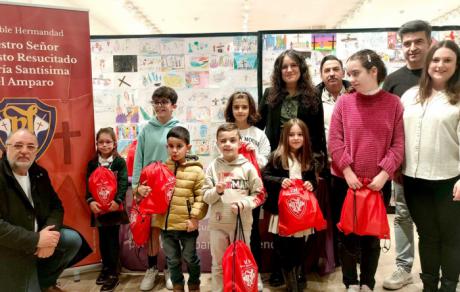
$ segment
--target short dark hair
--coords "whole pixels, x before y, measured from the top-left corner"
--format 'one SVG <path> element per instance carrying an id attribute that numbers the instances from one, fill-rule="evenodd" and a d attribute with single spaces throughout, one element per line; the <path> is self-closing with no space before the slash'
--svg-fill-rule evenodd
<path id="1" fill-rule="evenodd" d="M 338 61 L 340 65 L 340 66 L 343 70 L 343 64 L 341 60 L 334 55 L 329 55 L 325 56 L 321 61 L 320 66 L 320 74 L 322 71 L 322 69 L 325 62 L 332 60 Z"/>
<path id="2" fill-rule="evenodd" d="M 349 57 L 348 61 L 357 60 L 361 63 L 362 67 L 363 67 L 368 71 L 373 67 L 377 67 L 377 83 L 379 84 L 384 81 L 385 78 L 387 74 L 387 71 L 385 65 L 382 60 L 380 56 L 374 51 L 369 49 L 366 49 L 358 51 Z"/>
<path id="3" fill-rule="evenodd" d="M 432 29 L 430 24 L 428 22 L 421 20 L 413 20 L 403 24 L 399 29 L 398 31 L 398 35 L 402 42 L 403 35 L 409 33 L 413 33 L 422 31 L 426 33 L 425 34 L 428 40 L 432 39 L 431 38 L 431 33 Z"/>
<path id="4" fill-rule="evenodd" d="M 179 126 L 174 126 L 167 134 L 167 139 L 171 137 L 179 139 L 184 141 L 188 146 L 190 143 L 190 136 L 189 132 L 185 127 Z"/>
<path id="5" fill-rule="evenodd" d="M 231 95 L 227 103 L 224 113 L 225 118 L 226 122 L 235 122 L 235 119 L 233 111 L 233 102 L 237 99 L 246 99 L 248 100 L 249 108 L 249 114 L 247 120 L 247 121 L 249 125 L 254 125 L 258 120 L 259 122 L 260 117 L 259 113 L 257 111 L 254 99 L 250 93 L 249 92 L 241 91 L 237 91 Z"/>
<path id="6" fill-rule="evenodd" d="M 221 125 L 220 125 L 217 130 L 216 134 L 216 138 L 218 138 L 218 135 L 221 133 L 219 132 L 224 132 L 237 131 L 238 137 L 242 138 L 241 137 L 237 126 L 235 123 L 225 123 Z"/>
<path id="7" fill-rule="evenodd" d="M 154 91 L 152 95 L 152 101 L 157 98 L 166 98 L 170 100 L 173 105 L 177 103 L 178 97 L 177 93 L 176 92 L 173 88 L 166 86 L 161 86 Z"/>

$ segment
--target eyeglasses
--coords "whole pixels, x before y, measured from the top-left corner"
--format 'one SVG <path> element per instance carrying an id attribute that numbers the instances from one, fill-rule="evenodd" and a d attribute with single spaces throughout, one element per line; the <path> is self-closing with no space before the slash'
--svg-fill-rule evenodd
<path id="1" fill-rule="evenodd" d="M 165 106 L 171 103 L 171 101 L 167 99 L 162 99 L 164 100 L 156 100 L 151 102 L 152 105 L 157 106 Z"/>
<path id="2" fill-rule="evenodd" d="M 35 151 L 38 147 L 39 146 L 32 144 L 28 144 L 16 143 L 14 144 L 5 144 L 8 146 L 12 146 L 16 151 L 20 151 L 25 147 L 26 147 L 27 151 L 31 152 Z"/>

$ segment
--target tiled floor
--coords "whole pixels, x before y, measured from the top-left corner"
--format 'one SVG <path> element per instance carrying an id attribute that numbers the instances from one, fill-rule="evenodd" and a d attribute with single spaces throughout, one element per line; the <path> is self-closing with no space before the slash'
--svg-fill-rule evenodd
<path id="1" fill-rule="evenodd" d="M 305 291 L 346 291 L 341 280 L 342 276 L 340 268 L 328 276 L 320 277 L 316 274 L 308 274 L 308 289 Z M 77 292 L 90 291 L 94 292 L 99 291 L 100 286 L 95 285 L 95 280 L 97 276 L 98 272 L 91 272 L 80 275 L 80 282 L 74 282 L 72 277 L 60 278 L 60 286 L 66 291 L 73 291 Z M 374 291 L 387 291 L 382 288 L 383 279 L 390 274 L 391 274 L 395 266 L 394 263 L 395 260 L 394 241 L 391 242 L 391 250 L 387 253 L 381 253 L 378 269 L 376 275 L 376 279 L 377 283 Z M 142 279 L 142 274 L 132 275 L 122 274 L 120 280 L 120 284 L 115 291 L 139 291 L 139 284 Z M 414 284 L 409 285 L 398 291 L 405 292 L 413 292 L 422 290 L 422 285 L 418 275 L 420 272 L 420 265 L 418 257 L 418 252 L 416 249 L 416 259 L 412 273 L 414 277 Z M 201 278 L 202 282 L 202 287 L 201 291 L 211 291 L 211 274 L 203 274 Z M 268 286 L 268 274 L 262 275 L 265 286 L 264 291 L 283 291 L 283 288 L 273 288 Z M 158 279 L 153 291 L 168 291 L 165 287 L 163 277 Z M 391 229 L 393 226 L 393 219 L 394 215 L 389 215 Z M 392 229 L 392 235 L 394 234 Z"/>

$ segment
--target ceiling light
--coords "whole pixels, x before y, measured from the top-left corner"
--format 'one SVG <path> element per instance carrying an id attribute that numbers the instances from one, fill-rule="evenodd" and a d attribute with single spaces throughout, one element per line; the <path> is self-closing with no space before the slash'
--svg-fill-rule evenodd
<path id="1" fill-rule="evenodd" d="M 161 31 L 156 24 L 155 24 L 144 14 L 140 8 L 135 5 L 132 1 L 128 0 L 123 0 L 123 5 L 126 10 L 139 21 L 150 31 L 152 31 L 156 33 L 161 33 Z"/>

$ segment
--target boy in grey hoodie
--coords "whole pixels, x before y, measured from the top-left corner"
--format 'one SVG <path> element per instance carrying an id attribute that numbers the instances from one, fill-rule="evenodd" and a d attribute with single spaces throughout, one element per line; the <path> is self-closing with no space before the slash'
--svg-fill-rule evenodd
<path id="1" fill-rule="evenodd" d="M 248 246 L 251 232 L 252 220 L 252 209 L 262 204 L 265 200 L 265 193 L 262 182 L 255 168 L 248 160 L 238 153 L 241 142 L 237 126 L 232 123 L 227 123 L 220 126 L 217 130 L 217 144 L 222 155 L 214 160 L 207 168 L 203 188 L 204 196 L 203 200 L 210 205 L 210 217 L 208 225 L 210 232 L 210 241 L 212 260 L 212 291 L 220 292 L 223 288 L 222 269 L 222 259 L 226 249 L 233 240 L 236 223 L 236 217 L 239 207 L 242 220 L 245 239 Z"/>
<path id="2" fill-rule="evenodd" d="M 167 147 L 166 149 L 167 134 L 173 127 L 178 125 L 179 121 L 173 117 L 173 111 L 176 109 L 178 96 L 174 89 L 165 86 L 161 86 L 154 91 L 152 97 L 152 104 L 154 109 L 155 115 L 141 131 L 137 138 L 138 140 L 135 156 L 132 179 L 132 185 L 133 193 L 144 197 L 151 191 L 145 182 L 139 182 L 141 170 L 150 163 L 154 161 L 160 161 L 164 162 L 168 159 Z M 157 255 L 159 248 L 159 243 L 160 229 L 153 226 L 153 222 L 156 216 L 152 216 L 152 227 L 151 237 L 149 241 L 148 262 L 149 267 L 140 285 L 141 291 L 149 291 L 153 288 L 156 276 L 158 275 L 157 262 Z M 165 271 L 166 287 L 172 290 L 172 283 L 166 269 Z"/>

